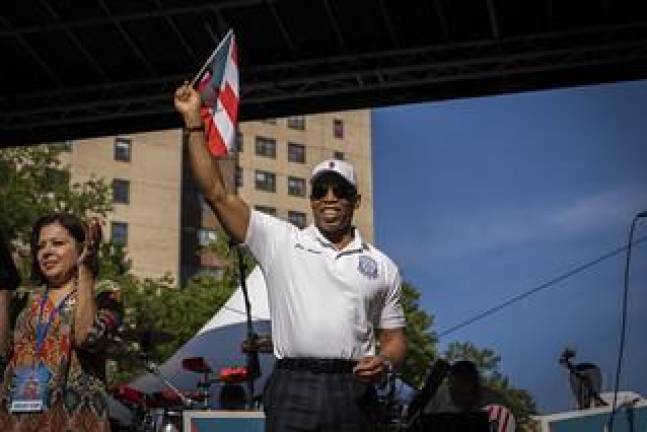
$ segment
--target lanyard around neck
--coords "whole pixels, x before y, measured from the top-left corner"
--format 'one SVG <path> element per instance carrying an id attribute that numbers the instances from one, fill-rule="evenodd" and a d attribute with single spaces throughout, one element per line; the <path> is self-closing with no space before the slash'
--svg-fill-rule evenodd
<path id="1" fill-rule="evenodd" d="M 73 289 L 61 300 L 58 306 L 52 310 L 46 323 L 42 325 L 42 317 L 45 305 L 48 299 L 49 291 L 46 290 L 41 300 L 38 321 L 36 328 L 36 338 L 35 357 L 39 359 L 43 345 L 52 322 L 57 314 L 59 314 L 67 302 L 76 291 L 76 289 Z"/>

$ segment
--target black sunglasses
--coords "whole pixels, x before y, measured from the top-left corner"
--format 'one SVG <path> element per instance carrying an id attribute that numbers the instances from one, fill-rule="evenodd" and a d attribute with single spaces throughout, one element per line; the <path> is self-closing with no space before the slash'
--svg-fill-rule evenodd
<path id="1" fill-rule="evenodd" d="M 326 183 L 322 182 L 320 183 L 316 183 L 312 186 L 311 195 L 311 199 L 315 200 L 319 200 L 323 198 L 327 195 L 329 189 L 332 189 L 333 193 L 336 198 L 340 199 L 351 200 L 355 198 L 358 193 L 352 185 L 337 182 L 331 183 Z"/>

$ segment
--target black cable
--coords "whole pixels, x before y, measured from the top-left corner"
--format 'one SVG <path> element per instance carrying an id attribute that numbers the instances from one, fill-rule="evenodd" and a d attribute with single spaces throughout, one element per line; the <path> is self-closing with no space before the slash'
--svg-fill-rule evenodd
<path id="1" fill-rule="evenodd" d="M 438 333 L 439 339 L 485 318 L 502 309 L 526 298 L 536 293 L 548 288 L 581 272 L 603 261 L 621 253 L 631 247 L 631 245 L 615 249 L 595 259 L 561 275 L 551 280 L 531 289 L 523 293 L 517 295 L 501 303 L 455 325 Z M 647 240 L 647 235 L 633 242 L 634 246 Z"/>
<path id="2" fill-rule="evenodd" d="M 619 388 L 626 335 L 627 312 L 630 262 L 632 247 L 632 241 L 635 228 L 637 222 L 641 216 L 637 214 L 633 219 L 630 227 L 626 251 L 627 249 L 624 273 L 623 294 L 621 324 L 621 328 L 619 340 L 619 349 L 616 370 L 613 401 L 611 407 L 611 411 L 609 416 L 607 430 L 611 432 L 613 431 L 613 421 L 615 416 L 618 392 Z"/>

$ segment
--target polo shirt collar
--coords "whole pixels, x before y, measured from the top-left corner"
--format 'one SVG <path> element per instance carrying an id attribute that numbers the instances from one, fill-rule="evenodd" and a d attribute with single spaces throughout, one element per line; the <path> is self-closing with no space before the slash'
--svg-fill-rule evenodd
<path id="1" fill-rule="evenodd" d="M 313 223 L 307 227 L 306 232 L 317 240 L 322 246 L 330 248 L 339 254 L 343 254 L 355 252 L 360 252 L 367 248 L 361 237 L 359 230 L 354 226 L 352 227 L 353 233 L 353 240 L 341 250 L 337 250 L 333 243 L 328 240 Z"/>

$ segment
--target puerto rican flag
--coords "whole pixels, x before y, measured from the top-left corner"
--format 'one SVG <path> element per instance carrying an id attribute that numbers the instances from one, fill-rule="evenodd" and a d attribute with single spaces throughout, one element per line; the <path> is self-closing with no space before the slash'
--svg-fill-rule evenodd
<path id="1" fill-rule="evenodd" d="M 492 426 L 492 431 L 499 432 L 515 432 L 516 428 L 516 423 L 513 415 L 506 407 L 496 404 L 491 404 L 484 407 L 483 410 L 489 414 L 489 419 Z"/>
<path id="2" fill-rule="evenodd" d="M 212 54 L 209 68 L 202 77 L 198 86 L 202 99 L 201 115 L 205 125 L 205 137 L 210 153 L 215 156 L 224 156 L 235 151 L 236 132 L 238 121 L 239 91 L 239 73 L 236 41 L 233 31 L 229 30 Z"/>

